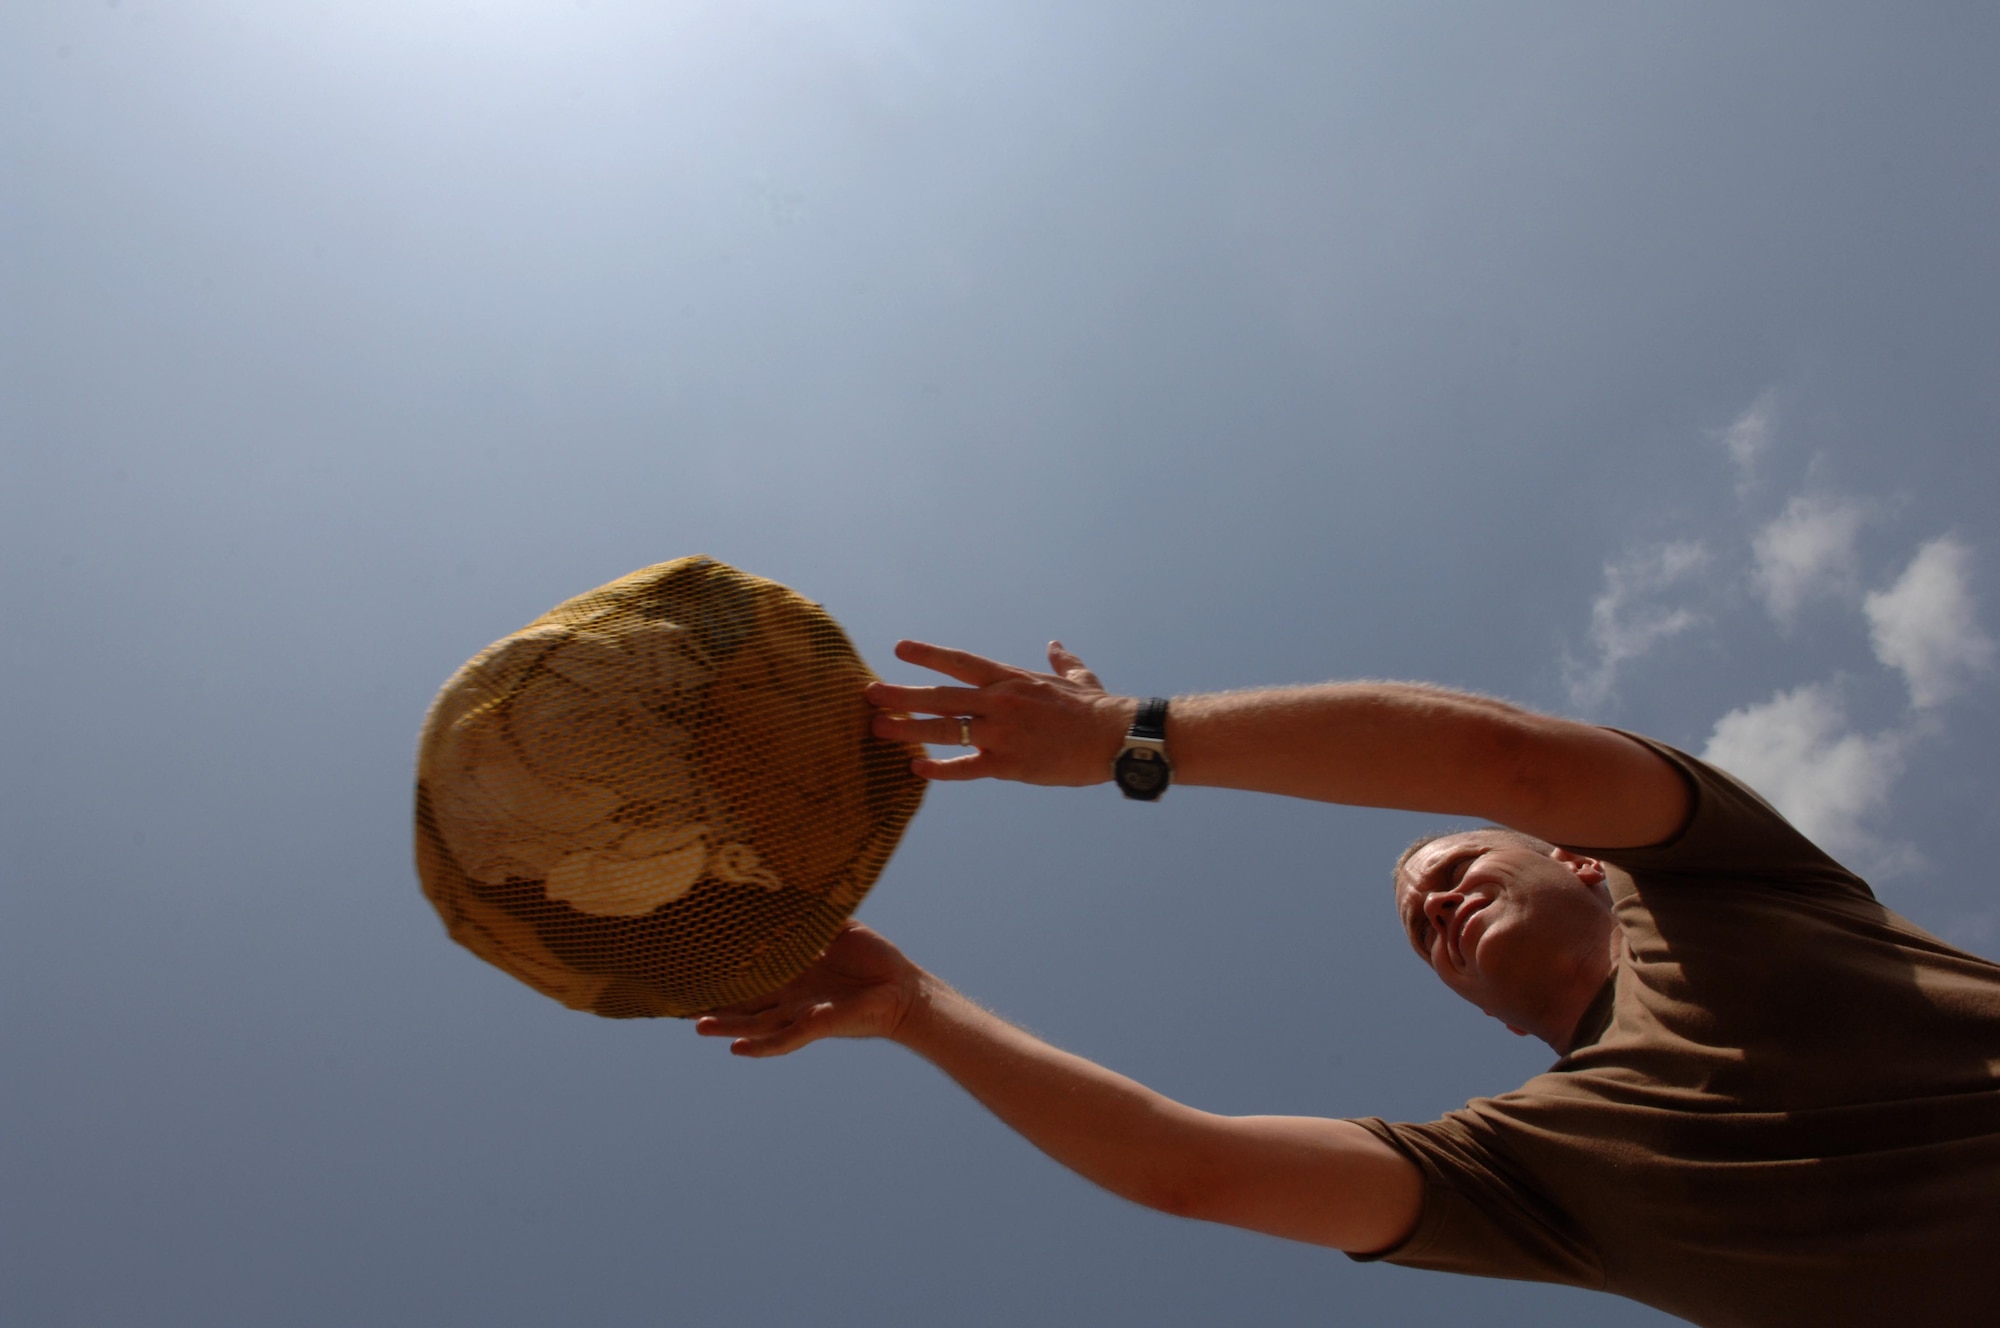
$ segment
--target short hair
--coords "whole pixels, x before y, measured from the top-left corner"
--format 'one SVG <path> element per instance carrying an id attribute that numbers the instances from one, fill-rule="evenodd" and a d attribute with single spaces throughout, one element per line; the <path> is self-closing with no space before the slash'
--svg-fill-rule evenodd
<path id="1" fill-rule="evenodd" d="M 1516 842 L 1536 852 L 1546 854 L 1554 852 L 1558 846 L 1538 837 L 1501 825 L 1487 824 L 1467 828 L 1429 833 L 1414 840 L 1399 854 L 1392 868 L 1392 888 L 1399 888 L 1403 868 L 1414 855 L 1429 845 L 1442 839 L 1470 833 L 1488 833 Z"/>

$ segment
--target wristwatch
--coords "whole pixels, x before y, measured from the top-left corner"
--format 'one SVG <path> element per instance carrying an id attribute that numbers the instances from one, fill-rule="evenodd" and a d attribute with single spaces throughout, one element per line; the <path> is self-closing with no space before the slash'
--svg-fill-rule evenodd
<path id="1" fill-rule="evenodd" d="M 1155 696 L 1142 704 L 1113 763 L 1114 780 L 1127 799 L 1156 801 L 1171 784 L 1172 768 L 1165 751 L 1165 725 L 1169 701 Z"/>

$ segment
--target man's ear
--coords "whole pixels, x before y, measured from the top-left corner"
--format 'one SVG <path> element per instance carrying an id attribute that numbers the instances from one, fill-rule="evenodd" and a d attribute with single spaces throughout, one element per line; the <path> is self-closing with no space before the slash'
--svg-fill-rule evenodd
<path id="1" fill-rule="evenodd" d="M 1587 884 L 1594 885 L 1604 882 L 1606 875 L 1603 864 L 1597 860 L 1572 853 L 1560 848 L 1552 849 L 1551 857 L 1568 868 L 1581 880 Z"/>

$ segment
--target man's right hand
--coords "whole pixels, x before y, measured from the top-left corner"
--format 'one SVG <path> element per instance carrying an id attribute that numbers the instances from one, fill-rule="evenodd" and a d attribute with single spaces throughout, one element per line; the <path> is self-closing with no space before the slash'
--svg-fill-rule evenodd
<path id="1" fill-rule="evenodd" d="M 872 729 L 881 738 L 935 745 L 958 745 L 969 730 L 974 752 L 947 760 L 918 759 L 913 772 L 932 780 L 963 780 L 992 777 L 1042 785 L 1080 786 L 1105 782 L 1139 705 L 1136 699 L 1110 695 L 1081 659 L 1054 641 L 1049 646 L 1050 673 L 1037 673 L 958 650 L 907 640 L 896 645 L 897 658 L 944 674 L 967 686 L 907 687 L 878 682 L 868 687 L 867 698 L 878 710 Z"/>
<path id="2" fill-rule="evenodd" d="M 706 1013 L 696 1021 L 695 1032 L 703 1037 L 730 1037 L 732 1054 L 755 1058 L 783 1055 L 825 1037 L 894 1037 L 915 1002 L 924 974 L 881 934 L 849 921 L 810 968 L 774 994 Z"/>

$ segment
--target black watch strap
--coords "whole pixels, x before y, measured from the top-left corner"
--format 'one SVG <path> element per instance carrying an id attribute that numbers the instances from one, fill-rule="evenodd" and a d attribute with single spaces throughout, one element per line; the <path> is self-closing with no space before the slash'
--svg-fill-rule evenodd
<path id="1" fill-rule="evenodd" d="M 1127 733 L 1123 747 L 1112 766 L 1114 781 L 1126 798 L 1156 802 L 1172 782 L 1172 767 L 1165 749 L 1165 723 L 1169 703 L 1167 699 L 1155 697 L 1142 703 Z"/>
<path id="2" fill-rule="evenodd" d="M 1158 740 L 1164 740 L 1165 734 L 1164 728 L 1169 705 L 1168 698 L 1154 697 L 1143 702 L 1129 730 L 1130 737 Z"/>

